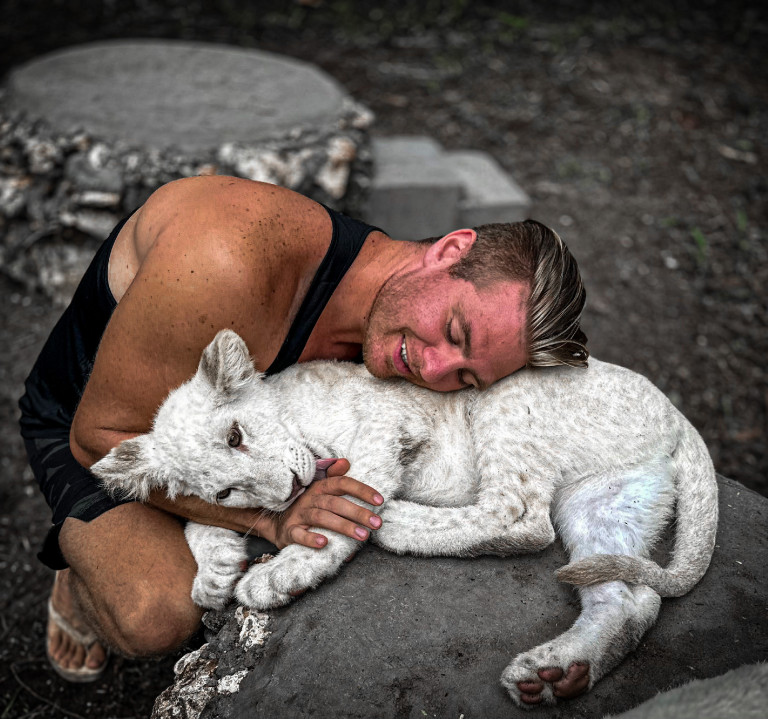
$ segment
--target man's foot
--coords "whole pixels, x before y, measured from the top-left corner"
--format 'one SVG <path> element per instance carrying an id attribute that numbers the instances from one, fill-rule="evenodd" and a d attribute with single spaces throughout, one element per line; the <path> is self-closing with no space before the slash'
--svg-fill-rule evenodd
<path id="1" fill-rule="evenodd" d="M 75 603 L 69 584 L 69 569 L 57 572 L 48 606 L 48 618 L 46 652 L 51 666 L 62 677 L 71 682 L 83 683 L 97 681 L 103 674 L 108 662 L 108 653 L 82 617 Z"/>

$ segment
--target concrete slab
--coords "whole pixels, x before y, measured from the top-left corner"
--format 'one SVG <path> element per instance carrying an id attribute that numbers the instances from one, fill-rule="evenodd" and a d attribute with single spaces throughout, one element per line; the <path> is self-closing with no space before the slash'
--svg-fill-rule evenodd
<path id="1" fill-rule="evenodd" d="M 473 150 L 447 151 L 445 157 L 452 171 L 460 180 L 463 190 L 463 195 L 458 208 L 458 224 L 464 227 L 475 227 L 486 223 L 522 221 L 528 218 L 531 203 L 529 197 L 523 190 L 493 158 L 485 152 Z"/>
<path id="2" fill-rule="evenodd" d="M 484 152 L 471 150 L 446 151 L 433 139 L 423 136 L 394 136 L 373 139 L 374 176 L 363 215 L 367 221 L 382 228 L 397 239 L 418 239 L 441 235 L 460 227 L 471 227 L 494 222 L 511 222 L 527 219 L 531 201 L 526 194 L 491 156 Z"/>
<path id="3" fill-rule="evenodd" d="M 46 55 L 13 71 L 8 78 L 9 104 L 35 117 L 44 118 L 55 131 L 65 133 L 79 127 L 105 140 L 120 140 L 145 147 L 177 147 L 186 151 L 205 150 L 229 142 L 253 144 L 295 128 L 332 123 L 340 113 L 345 94 L 334 80 L 311 64 L 264 52 L 195 42 L 128 40 L 83 45 Z"/>
<path id="4" fill-rule="evenodd" d="M 553 708 L 518 709 L 499 684 L 499 676 L 513 656 L 563 632 L 579 614 L 575 591 L 555 581 L 552 573 L 567 560 L 559 543 L 538 554 L 506 558 L 484 557 L 470 560 L 398 557 L 368 546 L 333 580 L 308 593 L 288 607 L 249 619 L 251 625 L 238 621 L 233 608 L 207 616 L 206 622 L 217 630 L 172 687 L 158 700 L 153 717 L 200 716 L 204 718 L 285 717 L 402 718 L 446 717 L 472 719 L 539 717 L 543 719 L 591 719 L 633 708 L 661 691 L 694 679 L 714 677 L 738 666 L 765 660 L 768 655 L 768 574 L 768 539 L 765 534 L 768 500 L 735 482 L 720 477 L 720 527 L 713 562 L 705 578 L 686 597 L 663 600 L 659 620 L 634 652 L 587 695 Z M 205 696 L 189 690 L 198 685 Z M 661 546 L 661 559 L 670 544 Z"/>
<path id="5" fill-rule="evenodd" d="M 368 198 L 363 211 L 363 217 L 369 223 L 380 227 L 396 239 L 416 240 L 444 234 L 454 229 L 457 218 L 457 209 L 461 196 L 462 189 L 460 179 L 451 171 L 440 145 L 430 138 L 401 136 L 392 138 L 373 138 L 372 145 L 374 172 Z"/>

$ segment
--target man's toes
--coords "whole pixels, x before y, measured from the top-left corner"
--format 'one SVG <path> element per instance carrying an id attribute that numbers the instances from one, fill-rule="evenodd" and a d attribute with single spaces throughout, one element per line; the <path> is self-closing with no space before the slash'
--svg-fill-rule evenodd
<path id="1" fill-rule="evenodd" d="M 86 657 L 86 666 L 91 669 L 98 669 L 103 666 L 107 658 L 106 652 L 102 646 L 97 642 L 88 651 Z"/>
<path id="2" fill-rule="evenodd" d="M 74 648 L 68 636 L 60 633 L 54 633 L 49 644 L 49 652 L 56 662 L 61 663 L 68 660 Z"/>
<path id="3" fill-rule="evenodd" d="M 551 683 L 557 682 L 563 678 L 564 674 L 562 669 L 558 667 L 553 667 L 551 668 L 540 669 L 537 673 L 540 678 L 545 681 Z"/>
<path id="4" fill-rule="evenodd" d="M 57 658 L 61 650 L 62 641 L 62 637 L 60 632 L 50 631 L 48 637 L 48 651 L 52 657 Z"/>
<path id="5" fill-rule="evenodd" d="M 61 660 L 60 663 L 63 667 L 69 669 L 74 668 L 78 668 L 82 666 L 85 658 L 85 652 L 83 648 L 80 644 L 70 641 L 66 647 Z"/>

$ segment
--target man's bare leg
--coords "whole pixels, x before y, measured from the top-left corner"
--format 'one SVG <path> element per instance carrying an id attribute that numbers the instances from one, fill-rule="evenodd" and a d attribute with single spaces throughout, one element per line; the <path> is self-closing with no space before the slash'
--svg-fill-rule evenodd
<path id="1" fill-rule="evenodd" d="M 172 516 L 142 504 L 134 503 L 119 506 L 88 523 L 70 518 L 66 520 L 60 535 L 60 547 L 71 568 L 58 576 L 54 586 L 53 605 L 72 625 L 90 628 L 104 640 L 104 644 L 127 656 L 157 656 L 174 650 L 198 628 L 202 612 L 191 600 L 190 592 L 196 566 L 185 540 L 182 525 Z M 48 648 L 62 667 L 71 668 L 101 666 L 105 657 L 103 646 L 94 645 L 88 653 L 69 638 L 61 637 L 61 632 L 54 631 Z"/>

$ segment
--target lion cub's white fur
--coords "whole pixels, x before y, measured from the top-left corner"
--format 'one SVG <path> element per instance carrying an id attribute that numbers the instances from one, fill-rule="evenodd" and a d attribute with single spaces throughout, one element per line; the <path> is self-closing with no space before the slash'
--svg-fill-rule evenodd
<path id="1" fill-rule="evenodd" d="M 166 487 L 170 495 L 191 494 L 228 506 L 284 509 L 315 474 L 316 458 L 347 457 L 352 475 L 376 488 L 384 497 L 382 528 L 371 535 L 374 542 L 394 552 L 427 555 L 470 556 L 488 553 L 503 555 L 539 550 L 553 542 L 556 526 L 572 562 L 557 573 L 560 579 L 580 586 L 582 612 L 573 626 L 559 637 L 516 657 L 503 673 L 502 682 L 519 704 L 518 681 L 537 680 L 537 669 L 589 662 L 591 686 L 634 648 L 657 616 L 661 597 L 683 595 L 705 574 L 713 551 L 717 520 L 717 490 L 713 465 L 699 435 L 666 398 L 645 379 L 625 369 L 593 360 L 588 370 L 557 368 L 519 372 L 483 392 L 435 393 L 404 382 L 375 380 L 361 366 L 329 362 L 298 365 L 267 379 L 254 370 L 244 342 L 232 331 L 221 331 L 205 351 L 195 376 L 171 394 L 158 412 L 151 433 L 124 442 L 92 468 L 109 489 L 144 499 L 153 487 Z M 234 591 L 240 603 L 262 609 L 290 602 L 290 592 L 314 586 L 336 572 L 358 543 L 327 531 L 328 545 L 322 551 L 291 544 L 269 562 L 251 566 L 243 576 L 239 566 L 246 557 L 244 539 L 228 530 L 189 523 L 186 535 L 199 566 L 192 597 L 202 606 L 221 607 Z M 650 549 L 677 504 L 676 545 L 669 565 L 664 570 L 648 558 Z M 551 685 L 545 685 L 544 702 L 555 702 Z M 242 443 L 234 445 L 233 429 L 240 433 Z"/>

